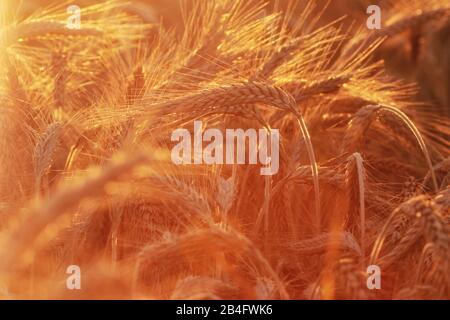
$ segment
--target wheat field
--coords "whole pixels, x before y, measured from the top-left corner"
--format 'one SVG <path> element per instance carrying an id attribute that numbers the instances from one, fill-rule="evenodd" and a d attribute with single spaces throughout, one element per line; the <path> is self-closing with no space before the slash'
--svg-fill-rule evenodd
<path id="1" fill-rule="evenodd" d="M 315 1 L 215 0 L 151 1 L 79 1 L 81 29 L 67 28 L 69 2 L 29 0 L 0 0 L 0 299 L 450 299 L 450 0 L 373 1 L 382 8 L 382 29 L 369 30 L 366 25 L 368 0 Z M 234 128 L 280 130 L 279 172 L 271 176 L 260 176 L 259 166 L 251 164 L 177 165 L 171 161 L 171 133 L 180 127 L 191 130 L 195 120 L 202 120 L 205 127 L 223 130 Z M 367 267 L 375 265 L 381 269 L 381 289 L 372 290 L 367 287 Z M 81 270 L 81 290 L 67 289 L 68 267 L 76 265 Z"/>

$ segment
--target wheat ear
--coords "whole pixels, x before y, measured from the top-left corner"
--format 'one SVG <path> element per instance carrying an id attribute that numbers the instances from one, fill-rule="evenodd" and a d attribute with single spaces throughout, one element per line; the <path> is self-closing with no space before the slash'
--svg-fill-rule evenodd
<path id="1" fill-rule="evenodd" d="M 322 94 L 330 93 L 335 92 L 342 88 L 342 86 L 350 81 L 351 77 L 350 75 L 343 75 L 339 76 L 335 76 L 329 77 L 323 80 L 314 81 L 306 85 L 299 83 L 293 82 L 285 84 L 281 87 L 292 95 L 297 102 L 297 103 L 315 96 Z"/>
<path id="2" fill-rule="evenodd" d="M 36 191 L 40 188 L 41 183 L 41 179 L 47 174 L 53 161 L 53 157 L 57 148 L 60 134 L 62 127 L 60 123 L 54 123 L 49 125 L 45 131 L 39 136 L 34 150 L 33 156 L 34 166 L 34 170 L 36 182 Z"/>
<path id="3" fill-rule="evenodd" d="M 259 103 L 273 106 L 283 110 L 288 111 L 295 106 L 295 102 L 293 98 L 279 87 L 253 82 L 244 83 L 220 87 L 212 89 L 203 90 L 198 93 L 184 96 L 180 98 L 161 103 L 146 105 L 145 108 L 140 110 L 142 113 L 155 111 L 152 109 L 161 110 L 165 110 L 170 113 L 183 112 L 183 109 L 189 107 L 189 112 L 196 110 L 208 110 L 209 107 L 227 107 L 235 105 L 249 105 Z"/>
<path id="4" fill-rule="evenodd" d="M 354 251 L 357 255 L 362 256 L 362 251 L 360 246 L 351 233 L 347 232 L 335 232 L 333 233 L 322 233 L 316 237 L 295 242 L 290 243 L 289 247 L 298 254 L 311 254 L 324 253 L 330 245 L 347 249 Z"/>
<path id="5" fill-rule="evenodd" d="M 385 255 L 380 258 L 379 264 L 385 268 L 389 267 L 391 265 L 400 258 L 407 253 L 410 248 L 421 238 L 421 233 L 424 229 L 423 228 L 423 224 L 419 221 L 415 221 L 412 227 L 410 227 L 407 231 L 402 237 L 399 243 L 395 245 L 396 246 Z"/>

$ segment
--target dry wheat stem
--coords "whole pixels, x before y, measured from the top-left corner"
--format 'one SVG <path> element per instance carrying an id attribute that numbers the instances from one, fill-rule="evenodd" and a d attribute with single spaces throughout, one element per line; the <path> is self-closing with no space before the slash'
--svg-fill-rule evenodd
<path id="1" fill-rule="evenodd" d="M 356 147 L 358 147 L 367 129 L 369 128 L 372 121 L 379 111 L 386 111 L 391 113 L 400 119 L 408 128 L 412 132 L 422 151 L 429 169 L 436 193 L 439 189 L 434 169 L 427 146 L 420 132 L 415 125 L 405 113 L 399 109 L 395 107 L 380 105 L 369 105 L 359 110 L 355 115 L 352 120 L 344 138 L 343 149 L 349 151 Z"/>
<path id="2" fill-rule="evenodd" d="M 358 183 L 359 195 L 360 210 L 359 211 L 360 215 L 361 231 L 361 235 L 360 243 L 362 251 L 362 256 L 365 260 L 365 237 L 366 221 L 365 198 L 365 172 L 364 168 L 363 159 L 360 153 L 354 153 L 348 160 L 354 160 L 356 164 L 357 170 Z M 349 183 L 353 183 L 350 180 Z"/>
<path id="3" fill-rule="evenodd" d="M 317 232 L 319 232 L 321 228 L 320 214 L 321 210 L 320 197 L 319 176 L 318 167 L 313 147 L 310 135 L 308 129 L 304 120 L 297 108 L 293 107 L 292 111 L 296 117 L 300 127 L 303 136 L 305 140 L 308 153 L 310 160 L 311 169 L 313 178 L 314 190 L 316 199 L 315 200 L 315 227 Z"/>

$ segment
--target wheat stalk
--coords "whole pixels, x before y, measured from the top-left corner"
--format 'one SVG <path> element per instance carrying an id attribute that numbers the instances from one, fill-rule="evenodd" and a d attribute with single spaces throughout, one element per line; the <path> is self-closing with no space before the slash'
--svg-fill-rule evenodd
<path id="1" fill-rule="evenodd" d="M 378 112 L 382 111 L 386 111 L 393 114 L 401 120 L 402 124 L 406 125 L 411 132 L 412 132 L 422 151 L 430 171 L 434 187 L 437 192 L 439 188 L 429 152 L 426 144 L 420 132 L 406 114 L 397 108 L 389 106 L 380 106 L 382 105 L 375 106 L 371 105 L 363 108 L 358 111 L 350 123 L 343 141 L 343 150 L 353 150 L 359 148 L 366 131 L 368 130 L 372 121 L 377 115 Z"/>
<path id="2" fill-rule="evenodd" d="M 362 250 L 362 257 L 365 258 L 365 249 L 366 237 L 365 233 L 366 225 L 366 221 L 365 198 L 365 176 L 366 176 L 364 168 L 363 160 L 362 156 L 358 153 L 354 153 L 349 159 L 349 161 L 354 161 L 356 165 L 356 170 L 358 182 L 359 199 L 360 209 L 359 207 L 360 221 L 360 243 Z M 351 178 L 348 178 L 348 183 L 351 184 L 353 183 Z M 350 168 L 348 171 L 351 172 Z M 348 175 L 351 176 L 350 172 Z"/>

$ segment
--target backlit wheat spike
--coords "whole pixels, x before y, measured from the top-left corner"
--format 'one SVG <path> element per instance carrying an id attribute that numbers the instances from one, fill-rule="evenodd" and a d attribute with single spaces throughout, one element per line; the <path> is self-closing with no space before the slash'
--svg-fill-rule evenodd
<path id="1" fill-rule="evenodd" d="M 434 253 L 434 248 L 433 250 L 434 244 L 432 243 L 427 243 L 422 250 L 421 256 L 419 262 L 417 269 L 417 272 L 415 282 L 416 285 L 421 282 L 421 278 L 426 270 L 424 270 L 427 266 L 427 261 L 425 260 L 429 260 L 428 262 L 433 259 L 432 257 Z"/>
<path id="2" fill-rule="evenodd" d="M 427 207 L 423 209 L 420 213 L 425 221 L 426 236 L 430 242 L 434 244 L 434 248 L 437 255 L 441 257 L 445 263 L 449 263 L 450 241 L 450 231 L 449 227 L 444 220 L 439 211 L 439 207 L 435 205 L 434 201 L 430 201 Z"/>
<path id="3" fill-rule="evenodd" d="M 59 123 L 51 123 L 46 129 L 38 138 L 34 151 L 33 155 L 35 176 L 36 180 L 36 186 L 39 187 L 41 183 L 41 179 L 47 174 L 52 164 L 54 155 L 59 142 L 59 136 L 63 126 Z"/>
<path id="4" fill-rule="evenodd" d="M 197 214 L 206 218 L 206 220 L 210 219 L 211 213 L 210 205 L 203 195 L 196 190 L 193 186 L 190 186 L 176 177 L 164 176 L 157 175 L 156 179 L 166 184 L 168 188 L 175 192 L 179 198 L 186 200 L 182 203 L 193 209 Z"/>
<path id="5" fill-rule="evenodd" d="M 388 268 L 394 263 L 400 259 L 404 257 L 404 256 L 411 248 L 415 243 L 417 243 L 421 236 L 424 229 L 423 223 L 419 222 L 416 222 L 402 236 L 399 243 L 396 243 L 394 247 L 390 249 L 390 251 L 385 255 L 380 257 L 379 265 L 384 268 Z"/>
<path id="6" fill-rule="evenodd" d="M 295 103 L 291 96 L 287 94 L 282 90 L 276 87 L 252 82 L 237 85 L 233 85 L 225 87 L 221 87 L 214 89 L 201 91 L 200 93 L 186 96 L 176 100 L 163 103 L 154 106 L 150 105 L 145 107 L 151 112 L 154 108 L 168 112 L 174 112 L 181 111 L 188 106 L 195 109 L 200 108 L 205 108 L 211 106 L 219 107 L 220 106 L 242 105 L 256 103 L 268 104 L 281 109 L 287 111 L 294 107 Z"/>
<path id="7" fill-rule="evenodd" d="M 292 94 L 292 95 L 297 102 L 300 102 L 304 100 L 317 95 L 322 94 L 330 93 L 338 91 L 343 85 L 349 81 L 351 77 L 348 75 L 342 76 L 330 77 L 326 79 L 313 82 L 306 85 L 302 84 L 292 83 L 288 83 L 283 85 L 283 89 Z"/>
<path id="8" fill-rule="evenodd" d="M 299 36 L 295 36 L 296 31 L 309 31 L 305 25 L 305 21 L 310 20 L 310 30 L 314 28 L 315 23 L 317 22 L 323 11 L 316 16 L 315 19 L 308 19 L 313 13 L 314 6 L 313 5 L 313 1 L 309 1 L 303 9 L 301 15 L 297 20 L 295 25 L 291 27 L 291 21 L 288 19 L 290 15 L 295 15 L 295 7 L 294 3 L 291 3 L 286 12 L 282 21 L 280 29 L 282 30 L 279 36 L 279 41 L 283 42 L 275 52 L 269 56 L 267 62 L 266 60 L 262 66 L 261 65 L 252 77 L 252 80 L 266 80 L 270 79 L 276 69 L 290 60 L 295 52 L 296 51 L 300 51 L 307 40 L 312 38 L 338 22 L 336 21 L 324 27 L 318 29 L 311 33 L 303 34 Z M 287 34 L 285 39 L 284 34 L 286 30 Z"/>
<path id="9" fill-rule="evenodd" d="M 342 233 L 325 233 L 313 238 L 291 243 L 290 246 L 292 250 L 299 254 L 303 254 L 324 253 L 330 245 L 334 245 L 341 248 L 354 251 L 357 255 L 361 255 L 362 251 L 360 246 L 356 240 L 351 233 L 347 232 Z"/>
<path id="10" fill-rule="evenodd" d="M 402 122 L 405 125 L 410 129 L 418 143 L 423 153 L 431 173 L 433 184 L 436 191 L 439 189 L 433 166 L 431 160 L 429 151 L 427 146 L 421 134 L 417 128 L 407 115 L 397 108 L 389 106 L 382 106 L 382 110 L 385 110 L 397 116 Z"/>
<path id="11" fill-rule="evenodd" d="M 342 150 L 348 152 L 361 149 L 362 140 L 364 137 L 366 132 L 369 128 L 373 119 L 377 116 L 377 112 L 381 109 L 379 106 L 370 105 L 362 108 L 356 113 L 350 122 L 346 131 L 343 141 L 343 145 Z"/>
<path id="12" fill-rule="evenodd" d="M 386 239 L 386 232 L 391 225 L 391 224 L 398 215 L 404 214 L 412 218 L 418 213 L 420 214 L 420 210 L 427 207 L 430 198 L 424 195 L 421 195 L 408 200 L 399 206 L 393 211 L 385 222 L 383 227 L 378 234 L 378 236 L 374 244 L 371 255 L 371 264 L 375 264 L 379 256 L 384 243 Z"/>
<path id="13" fill-rule="evenodd" d="M 360 270 L 360 267 L 355 259 L 349 258 L 343 258 L 339 260 L 339 263 L 336 267 L 337 278 L 339 287 L 339 291 L 344 290 L 345 292 L 345 296 L 350 298 L 360 300 L 358 299 L 367 300 L 368 296 L 364 283 L 366 279 L 363 270 Z M 341 292 L 337 293 L 341 295 Z"/>
<path id="14" fill-rule="evenodd" d="M 233 175 L 231 178 L 225 179 L 221 177 L 218 178 L 217 185 L 218 190 L 217 191 L 216 200 L 224 214 L 226 214 L 230 209 L 234 201 L 235 197 L 235 183 Z"/>
<path id="15" fill-rule="evenodd" d="M 396 215 L 401 214 L 405 214 L 410 217 L 419 219 L 419 224 L 415 224 L 423 230 L 424 230 L 427 237 L 431 242 L 435 244 L 437 252 L 444 257 L 447 258 L 448 252 L 447 248 L 450 244 L 449 232 L 441 217 L 438 212 L 438 208 L 432 199 L 424 195 L 420 195 L 409 200 L 400 205 L 392 214 L 381 231 L 373 249 L 372 256 L 372 261 L 377 258 L 384 241 L 385 232 L 389 224 Z M 408 238 L 417 239 L 417 236 L 421 233 L 416 230 L 410 233 L 410 237 L 403 238 L 401 241 L 410 245 Z"/>

